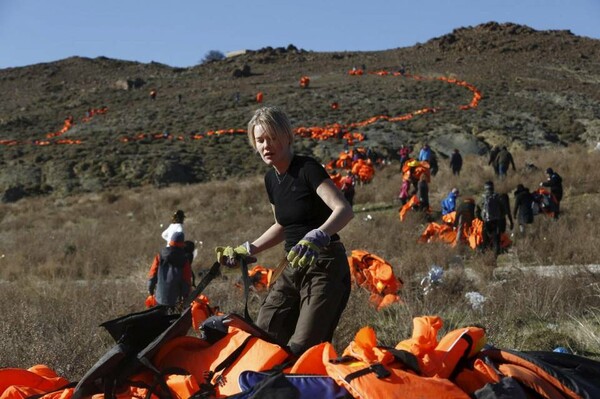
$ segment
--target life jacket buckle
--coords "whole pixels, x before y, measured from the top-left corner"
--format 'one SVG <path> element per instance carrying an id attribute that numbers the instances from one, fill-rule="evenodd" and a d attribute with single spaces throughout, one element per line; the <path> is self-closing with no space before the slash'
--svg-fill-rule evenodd
<path id="1" fill-rule="evenodd" d="M 374 364 L 372 364 L 369 368 L 371 371 L 375 373 L 377 378 L 380 379 L 389 377 L 391 374 L 391 372 L 385 368 L 382 364 L 378 363 Z"/>

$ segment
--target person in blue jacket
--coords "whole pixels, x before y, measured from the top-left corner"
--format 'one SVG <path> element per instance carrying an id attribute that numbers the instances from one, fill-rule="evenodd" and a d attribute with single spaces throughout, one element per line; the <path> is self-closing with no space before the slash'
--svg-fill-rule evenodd
<path id="1" fill-rule="evenodd" d="M 431 156 L 431 149 L 427 143 L 421 148 L 421 149 L 419 153 L 418 160 L 421 161 L 425 161 L 430 162 Z"/>
<path id="2" fill-rule="evenodd" d="M 445 215 L 452 212 L 456 210 L 456 204 L 457 198 L 459 195 L 459 191 L 457 188 L 453 188 L 449 193 L 446 198 L 445 198 L 441 201 L 442 211 L 442 215 Z"/>

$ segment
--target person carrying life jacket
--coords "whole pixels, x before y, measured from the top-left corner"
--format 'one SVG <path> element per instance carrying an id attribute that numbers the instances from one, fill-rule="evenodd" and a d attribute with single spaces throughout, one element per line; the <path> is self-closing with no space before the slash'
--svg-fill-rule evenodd
<path id="1" fill-rule="evenodd" d="M 184 233 L 177 232 L 172 235 L 168 246 L 164 248 L 156 255 L 154 259 L 148 275 L 148 290 L 149 294 L 154 296 L 157 304 L 174 308 L 184 299 L 187 297 L 190 291 L 192 279 L 192 273 L 189 258 L 184 249 L 185 241 Z"/>
<path id="2" fill-rule="evenodd" d="M 456 244 L 461 243 L 461 239 L 465 238 L 466 239 L 470 233 L 471 225 L 475 217 L 475 213 L 476 207 L 474 198 L 468 197 L 463 199 L 456 205 L 456 209 L 454 226 L 457 231 Z"/>
<path id="3" fill-rule="evenodd" d="M 460 194 L 458 189 L 457 188 L 453 188 L 448 195 L 448 196 L 441 201 L 442 212 L 442 216 L 450 213 L 456 210 L 456 204 L 457 198 Z"/>
<path id="4" fill-rule="evenodd" d="M 484 191 L 481 200 L 476 209 L 476 216 L 483 221 L 482 238 L 483 241 L 481 247 L 483 249 L 493 249 L 497 256 L 500 252 L 500 220 L 503 216 L 501 203 L 498 195 L 494 190 L 494 183 L 488 180 L 484 185 Z"/>
<path id="5" fill-rule="evenodd" d="M 547 181 L 540 183 L 540 187 L 548 187 L 551 193 L 556 201 L 555 206 L 554 218 L 558 219 L 559 212 L 560 208 L 560 203 L 562 199 L 563 195 L 563 191 L 562 180 L 561 176 L 557 173 L 551 168 L 546 168 Z"/>

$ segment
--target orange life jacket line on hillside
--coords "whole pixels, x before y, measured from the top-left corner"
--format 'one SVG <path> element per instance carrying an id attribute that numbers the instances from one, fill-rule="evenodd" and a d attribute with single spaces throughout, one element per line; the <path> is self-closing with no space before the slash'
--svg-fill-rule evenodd
<path id="1" fill-rule="evenodd" d="M 262 103 L 263 99 L 263 94 L 262 92 L 258 92 L 256 95 L 256 102 L 258 103 Z"/>

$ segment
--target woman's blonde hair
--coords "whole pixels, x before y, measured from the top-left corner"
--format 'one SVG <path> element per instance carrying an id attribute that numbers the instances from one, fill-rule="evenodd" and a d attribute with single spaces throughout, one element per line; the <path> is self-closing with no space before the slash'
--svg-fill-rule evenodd
<path id="1" fill-rule="evenodd" d="M 250 144 L 255 151 L 256 149 L 254 130 L 256 126 L 261 126 L 269 137 L 278 139 L 287 138 L 290 145 L 293 143 L 294 137 L 290 121 L 284 111 L 277 107 L 273 106 L 267 106 L 257 109 L 248 124 L 248 137 Z"/>

